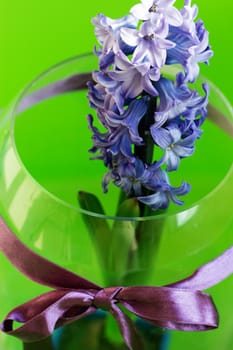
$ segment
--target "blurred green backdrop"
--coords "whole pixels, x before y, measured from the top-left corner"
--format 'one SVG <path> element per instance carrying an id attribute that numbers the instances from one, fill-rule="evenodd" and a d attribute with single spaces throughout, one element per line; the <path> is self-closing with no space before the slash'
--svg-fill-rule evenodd
<path id="1" fill-rule="evenodd" d="M 111 17 L 116 18 L 127 14 L 131 6 L 138 2 L 134 0 L 120 0 L 116 1 L 102 0 L 98 1 L 94 0 L 85 1 L 75 0 L 56 1 L 52 0 L 43 0 L 39 1 L 31 0 L 0 0 L 0 108 L 5 106 L 20 89 L 39 73 L 53 64 L 72 56 L 82 53 L 91 51 L 95 43 L 91 18 L 100 12 Z M 199 7 L 199 17 L 203 19 L 210 33 L 210 39 L 215 55 L 209 67 L 203 67 L 204 74 L 215 82 L 228 98 L 233 102 L 231 77 L 233 77 L 232 58 L 232 0 L 219 1 L 215 0 L 195 0 Z M 177 0 L 177 5 L 181 6 L 183 1 Z"/>
<path id="2" fill-rule="evenodd" d="M 41 72 L 56 63 L 70 57 L 83 53 L 92 51 L 93 47 L 96 43 L 91 22 L 91 18 L 100 12 L 113 18 L 119 17 L 128 13 L 131 6 L 138 1 L 132 0 L 120 0 L 116 1 L 102 0 L 98 1 L 94 0 L 85 1 L 77 0 L 39 0 L 0 0 L 0 109 L 5 107 L 20 90 Z M 199 17 L 203 19 L 210 33 L 210 41 L 215 54 L 209 67 L 202 65 L 202 72 L 220 88 L 233 104 L 232 83 L 233 74 L 232 55 L 232 27 L 233 21 L 232 14 L 233 4 L 231 0 L 220 1 L 214 0 L 195 0 L 199 7 Z M 228 306 L 222 300 L 232 300 L 232 278 L 212 290 L 223 321 L 227 312 Z M 205 341 L 199 333 L 200 349 L 203 341 L 203 348 L 211 350 L 215 339 L 210 337 Z M 232 334 L 232 321 L 224 331 Z M 228 345 L 224 343 L 228 350 L 233 350 L 233 340 Z M 178 344 L 182 344 L 183 334 L 178 334 Z M 186 334 L 185 339 L 193 338 L 193 334 Z M 177 0 L 178 7 L 182 5 L 183 1 Z M 224 326 L 218 331 L 223 333 Z M 227 336 L 221 339 L 229 341 Z M 209 346 L 205 347 L 209 340 Z M 219 348 L 223 347 L 223 342 Z"/>

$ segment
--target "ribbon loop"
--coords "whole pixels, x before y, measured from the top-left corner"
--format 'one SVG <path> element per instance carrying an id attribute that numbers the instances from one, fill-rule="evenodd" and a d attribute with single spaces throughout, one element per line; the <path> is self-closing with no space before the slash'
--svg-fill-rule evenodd
<path id="1" fill-rule="evenodd" d="M 210 296 L 206 293 L 196 290 L 169 287 L 163 286 L 165 287 L 129 287 L 122 290 L 119 296 L 121 304 L 132 313 L 158 326 L 165 328 L 180 330 L 198 331 L 212 329 L 217 327 L 217 323 L 218 317 L 216 309 Z"/>

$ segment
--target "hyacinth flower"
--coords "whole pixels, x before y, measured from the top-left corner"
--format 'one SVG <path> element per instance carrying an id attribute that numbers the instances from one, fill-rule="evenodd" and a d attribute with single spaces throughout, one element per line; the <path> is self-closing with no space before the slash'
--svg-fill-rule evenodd
<path id="1" fill-rule="evenodd" d="M 136 197 L 139 202 L 148 205 L 153 211 L 166 209 L 171 201 L 178 205 L 182 205 L 183 201 L 178 197 L 187 194 L 190 190 L 191 186 L 184 181 L 176 188 L 170 183 L 169 172 L 177 171 L 182 160 L 194 154 L 196 141 L 202 135 L 201 126 L 207 115 L 208 93 L 208 86 L 204 83 L 202 95 L 192 87 L 192 83 L 196 82 L 199 74 L 199 63 L 203 62 L 207 64 L 209 59 L 213 54 L 209 46 L 208 33 L 200 19 L 196 20 L 198 12 L 197 5 L 191 5 L 191 0 L 185 0 L 183 8 L 179 9 L 174 7 L 175 0 L 142 0 L 139 4 L 134 5 L 127 16 L 115 20 L 100 14 L 92 20 L 99 46 L 95 51 L 99 61 L 99 71 L 93 72 L 93 81 L 89 83 L 88 97 L 92 108 L 96 110 L 97 117 L 107 132 L 99 131 L 95 125 L 94 118 L 89 116 L 89 127 L 92 131 L 93 148 L 89 151 L 94 153 L 93 159 L 101 159 L 105 164 L 107 171 L 103 178 L 103 188 L 106 193 L 111 182 L 122 189 L 128 198 Z M 175 77 L 171 78 L 166 75 L 166 67 L 175 65 L 178 69 Z"/>
<path id="2" fill-rule="evenodd" d="M 197 90 L 193 87 L 199 76 L 199 63 L 207 64 L 212 54 L 208 41 L 209 36 L 201 20 L 197 19 L 198 9 L 196 5 L 192 5 L 190 0 L 185 0 L 183 8 L 179 9 L 174 7 L 175 0 L 143 0 L 130 9 L 130 14 L 118 19 L 112 19 L 101 14 L 97 15 L 92 21 L 99 46 L 95 47 L 94 52 L 98 59 L 99 67 L 92 74 L 92 80 L 88 82 L 88 100 L 94 113 L 88 115 L 88 125 L 92 137 L 91 161 L 98 161 L 103 163 L 106 169 L 102 179 L 102 188 L 105 193 L 110 192 L 112 186 L 118 187 L 120 195 L 116 208 L 116 217 L 125 219 L 114 220 L 112 224 L 103 218 L 83 216 L 104 270 L 112 272 L 111 278 L 108 273 L 104 277 L 108 285 L 123 285 L 132 283 L 132 276 L 136 276 L 136 283 L 146 284 L 152 272 L 164 224 L 163 215 L 154 220 L 150 218 L 167 210 L 170 205 L 181 206 L 184 202 L 183 197 L 191 191 L 191 186 L 181 176 L 179 185 L 173 186 L 170 173 L 179 171 L 181 162 L 194 154 L 197 140 L 202 136 L 202 125 L 206 118 L 209 92 L 208 85 L 204 84 Z M 98 198 L 93 194 L 81 191 L 78 196 L 82 209 L 105 215 L 105 211 Z M 160 348 L 160 341 L 163 337 L 163 331 L 158 331 L 159 337 L 153 340 L 151 349 Z M 176 74 L 169 74 L 174 65 Z M 139 216 L 139 220 L 127 220 Z"/>
<path id="3" fill-rule="evenodd" d="M 162 15 L 166 20 L 168 24 L 176 26 L 180 26 L 182 23 L 182 17 L 180 13 L 173 5 L 175 1 L 176 0 L 142 0 L 140 4 L 137 4 L 132 7 L 131 12 L 135 17 L 141 20 L 151 20 L 156 23 L 158 15 Z"/>
<path id="4" fill-rule="evenodd" d="M 201 20 L 197 19 L 198 9 L 196 5 L 192 5 L 190 0 L 185 0 L 184 5 L 180 10 L 174 7 L 175 0 L 143 0 L 130 9 L 130 14 L 118 19 L 112 19 L 101 14 L 97 15 L 92 21 L 99 46 L 95 47 L 94 52 L 98 58 L 99 68 L 92 72 L 92 80 L 88 82 L 88 98 L 91 108 L 95 110 L 95 115 L 88 115 L 88 126 L 91 132 L 92 146 L 90 150 L 92 161 L 102 162 L 106 168 L 102 181 L 103 192 L 109 192 L 111 186 L 117 186 L 120 190 L 119 200 L 116 204 L 116 216 L 125 217 L 153 216 L 167 210 L 171 203 L 178 207 L 184 204 L 183 197 L 190 192 L 192 186 L 181 177 L 178 185 L 172 185 L 170 173 L 179 171 L 181 162 L 194 154 L 197 140 L 202 136 L 202 125 L 206 118 L 209 92 L 208 85 L 204 84 L 197 91 L 193 86 L 199 75 L 199 63 L 207 63 L 212 54 L 208 41 L 209 35 Z M 105 269 L 114 270 L 122 283 L 122 276 L 129 267 L 143 270 L 143 265 L 154 259 L 163 225 L 163 220 L 141 220 L 134 226 L 125 221 L 117 220 L 113 228 L 103 222 L 96 230 L 97 223 L 87 223 Z M 83 209 L 101 214 L 106 213 L 96 195 L 81 191 L 78 196 L 80 204 Z M 111 246 L 111 254 L 106 256 L 106 246 Z M 176 73 L 171 76 L 169 72 L 174 65 Z M 147 276 L 143 275 L 143 283 Z"/>
<path id="5" fill-rule="evenodd" d="M 110 192 L 110 186 L 117 186 L 120 190 L 119 200 L 116 204 L 116 216 L 125 217 L 153 216 L 165 211 L 172 203 L 176 206 L 181 206 L 184 202 L 183 197 L 191 191 L 191 186 L 181 176 L 179 185 L 172 185 L 170 173 L 179 171 L 181 162 L 194 154 L 197 140 L 202 136 L 202 125 L 206 118 L 209 92 L 208 85 L 204 84 L 197 90 L 193 87 L 199 75 L 199 63 L 207 64 L 212 54 L 208 40 L 209 36 L 201 20 L 197 19 L 198 9 L 196 5 L 192 5 L 190 0 L 185 0 L 183 8 L 179 9 L 174 7 L 175 0 L 141 0 L 141 2 L 132 7 L 129 14 L 119 19 L 112 19 L 101 14 L 97 15 L 92 21 L 99 46 L 95 47 L 94 52 L 98 59 L 99 66 L 92 74 L 92 80 L 88 82 L 88 100 L 96 115 L 88 114 L 88 125 L 92 137 L 91 160 L 102 162 L 107 169 L 102 178 L 102 188 L 105 193 Z M 114 276 L 118 276 L 119 280 L 110 283 L 128 283 L 123 274 L 130 268 L 140 270 L 154 260 L 163 226 L 163 220 L 143 220 L 135 224 L 117 219 L 112 228 L 103 219 L 100 224 L 94 218 L 86 222 L 105 270 L 115 271 Z M 83 209 L 101 214 L 106 212 L 96 195 L 81 191 L 78 196 L 79 202 Z M 176 74 L 171 75 L 169 72 L 174 65 Z M 144 273 L 142 279 L 143 284 L 147 277 Z M 111 254 L 105 254 L 109 249 Z"/>

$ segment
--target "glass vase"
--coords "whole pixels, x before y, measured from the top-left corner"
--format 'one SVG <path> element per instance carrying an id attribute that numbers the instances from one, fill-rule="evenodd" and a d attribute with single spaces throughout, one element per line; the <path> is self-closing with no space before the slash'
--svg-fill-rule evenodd
<path id="1" fill-rule="evenodd" d="M 178 184 L 184 179 L 193 186 L 182 207 L 171 206 L 163 214 L 140 217 L 136 215 L 122 216 L 117 210 L 119 190 L 112 186 L 107 194 L 102 193 L 101 180 L 106 170 L 100 160 L 91 160 L 88 151 L 92 146 L 91 133 L 88 129 L 86 116 L 92 112 L 87 99 L 86 83 L 91 77 L 90 72 L 97 68 L 96 56 L 89 54 L 73 58 L 49 69 L 27 86 L 4 112 L 0 120 L 0 214 L 9 226 L 25 245 L 42 256 L 104 287 L 116 285 L 133 285 L 158 286 L 168 284 L 189 276 L 196 269 L 218 255 L 233 243 L 233 182 L 232 159 L 233 149 L 232 134 L 233 112 L 229 103 L 220 91 L 210 82 L 210 97 L 209 118 L 203 127 L 204 132 L 192 157 L 183 161 L 178 172 L 172 176 L 172 183 Z M 161 330 L 139 319 L 133 320 L 144 338 L 147 350 L 174 350 L 182 349 L 197 350 L 212 349 L 232 350 L 232 332 L 233 322 L 231 310 L 232 276 L 209 291 L 214 298 L 221 317 L 219 329 L 207 332 L 186 332 Z M 38 343 L 24 344 L 12 337 L 0 333 L 0 347 L 5 350 L 41 349 L 120 350 L 127 349 L 112 317 L 99 310 L 95 315 L 58 330 L 47 340 Z M 1 282 L 0 293 L 1 302 L 0 319 L 4 318 L 11 309 L 49 289 L 29 280 L 19 272 L 1 254 L 0 269 Z M 89 210 L 81 205 L 82 194 L 87 192 L 98 197 L 102 205 L 101 210 Z M 199 84 L 207 79 L 200 78 Z"/>

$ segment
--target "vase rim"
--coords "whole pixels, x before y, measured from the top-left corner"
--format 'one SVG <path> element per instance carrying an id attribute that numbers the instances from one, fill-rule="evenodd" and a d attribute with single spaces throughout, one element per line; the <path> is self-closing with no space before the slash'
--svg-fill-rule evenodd
<path id="1" fill-rule="evenodd" d="M 156 219 L 160 219 L 165 217 L 172 216 L 187 212 L 199 206 L 199 203 L 208 198 L 218 190 L 225 182 L 233 171 L 233 162 L 220 181 L 216 185 L 214 188 L 197 200 L 188 205 L 184 205 L 176 208 L 176 210 L 169 212 L 165 211 L 161 213 L 149 216 L 123 217 L 105 214 L 105 215 L 90 211 L 85 210 L 66 201 L 50 191 L 38 181 L 25 165 L 23 160 L 19 154 L 14 135 L 15 121 L 18 114 L 18 110 L 23 99 L 37 82 L 52 72 L 68 64 L 81 59 L 94 56 L 92 52 L 84 53 L 64 60 L 50 67 L 37 76 L 28 84 L 24 87 L 13 102 L 9 112 L 12 113 L 10 120 L 10 136 L 12 145 L 18 161 L 23 170 L 35 185 L 39 187 L 41 191 L 53 200 L 70 209 L 91 216 L 113 220 L 143 221 Z M 223 93 L 213 82 L 202 75 L 200 75 L 201 80 L 205 81 L 220 97 L 229 112 L 230 122 L 233 122 L 233 108 L 230 102 Z"/>

